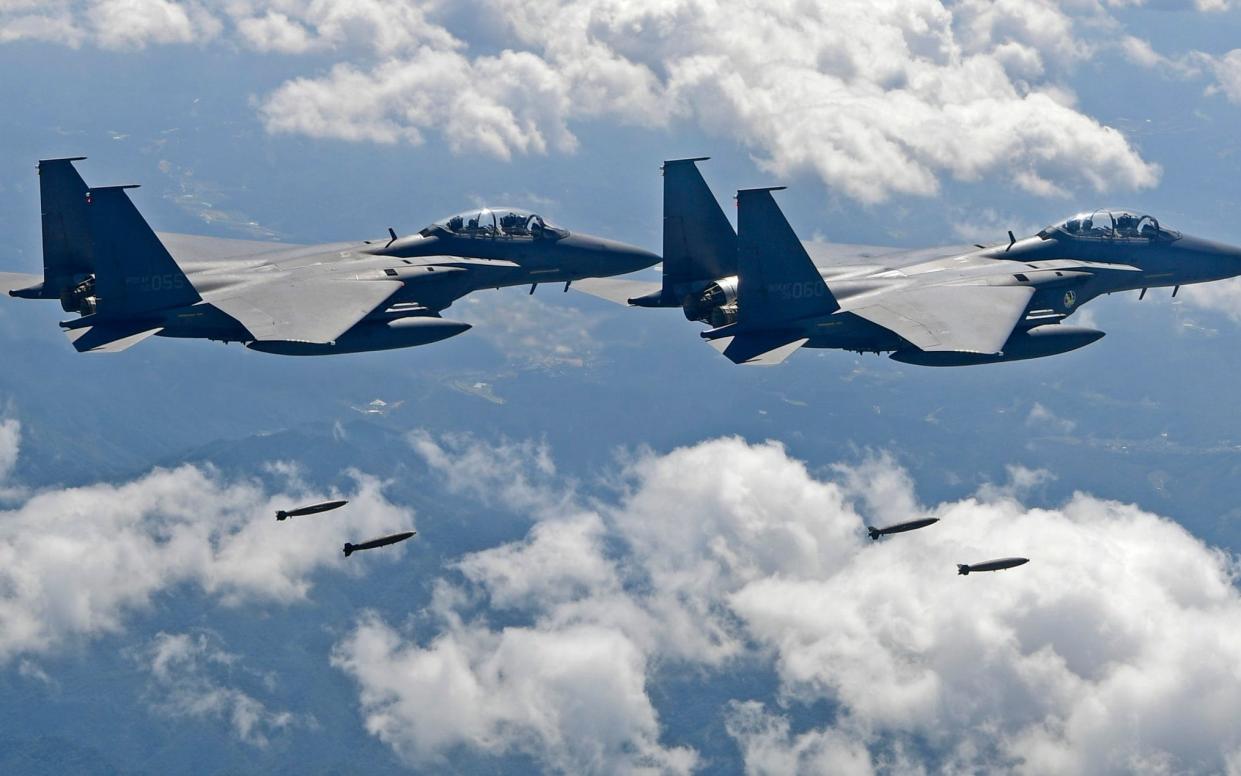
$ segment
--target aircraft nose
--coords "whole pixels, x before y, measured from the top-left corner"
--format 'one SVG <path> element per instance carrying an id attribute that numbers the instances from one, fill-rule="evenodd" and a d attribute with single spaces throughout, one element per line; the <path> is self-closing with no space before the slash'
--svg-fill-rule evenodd
<path id="1" fill-rule="evenodd" d="M 614 247 L 610 247 L 608 252 L 615 256 L 611 261 L 618 267 L 618 271 L 613 274 L 625 274 L 650 267 L 662 261 L 660 256 L 644 249 L 620 243 L 613 243 Z"/>
<path id="2" fill-rule="evenodd" d="M 585 235 L 572 235 L 564 241 L 570 244 L 565 247 L 574 247 L 592 265 L 590 275 L 605 276 L 625 274 L 652 266 L 662 260 L 658 255 L 635 246 L 611 240 Z"/>

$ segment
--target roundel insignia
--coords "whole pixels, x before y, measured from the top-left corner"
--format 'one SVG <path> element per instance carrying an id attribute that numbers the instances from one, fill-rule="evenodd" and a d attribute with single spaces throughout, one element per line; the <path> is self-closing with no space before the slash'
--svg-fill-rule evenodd
<path id="1" fill-rule="evenodd" d="M 1072 290 L 1068 290 L 1064 295 L 1063 301 L 1066 308 L 1072 308 L 1076 302 L 1076 293 Z"/>

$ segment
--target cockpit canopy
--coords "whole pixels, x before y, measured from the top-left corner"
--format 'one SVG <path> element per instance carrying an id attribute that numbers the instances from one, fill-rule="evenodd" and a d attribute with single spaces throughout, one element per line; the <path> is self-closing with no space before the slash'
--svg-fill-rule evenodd
<path id="1" fill-rule="evenodd" d="M 1076 214 L 1039 232 L 1039 236 L 1045 239 L 1058 236 L 1076 239 L 1112 240 L 1171 240 L 1180 238 L 1180 233 L 1162 226 L 1153 216 L 1126 209 L 1101 209 Z"/>
<path id="2" fill-rule="evenodd" d="M 448 236 L 471 239 L 559 239 L 568 236 L 569 231 L 550 225 L 539 215 L 527 211 L 511 208 L 479 208 L 442 219 L 421 230 L 423 236 Z"/>

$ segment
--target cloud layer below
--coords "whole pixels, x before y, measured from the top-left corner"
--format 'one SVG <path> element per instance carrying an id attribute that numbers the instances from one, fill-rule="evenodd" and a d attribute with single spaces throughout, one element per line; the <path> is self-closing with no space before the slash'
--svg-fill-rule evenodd
<path id="1" fill-rule="evenodd" d="M 495 461 L 493 475 L 522 481 L 525 503 L 540 514 L 526 539 L 462 557 L 457 581 L 441 580 L 435 598 L 436 629 L 416 634 L 367 614 L 337 647 L 332 662 L 358 682 L 367 728 L 411 763 L 427 764 L 462 746 L 493 754 L 523 754 L 565 772 L 689 772 L 706 764 L 694 749 L 666 741 L 650 687 L 673 672 L 716 683 L 757 668 L 773 672 L 779 683 L 769 697 L 739 697 L 719 710 L 751 773 L 1008 772 L 1036 774 L 1235 772 L 1241 760 L 1241 739 L 1234 722 L 1241 710 L 1241 607 L 1236 560 L 1203 544 L 1175 523 L 1131 506 L 1079 494 L 1054 510 L 1026 507 L 1019 498 L 1026 475 L 961 501 L 922 507 L 904 470 L 884 456 L 814 475 L 777 444 L 717 439 L 661 455 L 642 453 L 627 463 L 612 500 L 587 503 L 542 467 L 525 464 L 508 442 L 493 456 L 488 446 L 455 437 L 448 445 L 422 434 L 412 440 L 432 468 L 453 469 L 460 460 Z M 874 543 L 864 538 L 863 525 L 924 515 L 942 519 L 932 528 Z M 954 564 L 1007 555 L 1030 555 L 1029 566 L 998 574 L 957 577 Z M 805 711 L 832 708 L 828 721 Z"/>
<path id="2" fill-rule="evenodd" d="M 386 501 L 379 481 L 358 473 L 353 491 L 342 496 L 351 502 L 330 521 L 309 520 L 277 523 L 272 515 L 277 508 L 323 500 L 330 494 L 317 493 L 293 479 L 284 493 L 269 494 L 253 481 L 230 481 L 212 470 L 188 465 L 169 470 L 157 469 L 131 482 L 18 494 L 17 502 L 0 511 L 0 665 L 18 656 L 51 652 L 77 641 L 124 629 L 126 621 L 160 595 L 188 584 L 225 606 L 253 602 L 285 605 L 306 599 L 316 571 L 347 568 L 340 549 L 346 538 L 412 529 L 413 514 Z M 16 420 L 0 426 L 0 463 L 17 454 Z"/>

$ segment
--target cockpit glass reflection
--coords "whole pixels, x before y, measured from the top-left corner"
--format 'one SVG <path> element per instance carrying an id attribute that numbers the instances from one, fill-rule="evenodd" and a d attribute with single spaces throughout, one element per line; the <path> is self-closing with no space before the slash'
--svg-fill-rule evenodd
<path id="1" fill-rule="evenodd" d="M 1180 233 L 1163 226 L 1154 216 L 1127 209 L 1101 209 L 1076 214 L 1041 231 L 1038 235 L 1046 239 L 1056 236 L 1065 236 L 1076 239 L 1148 241 L 1158 239 L 1179 239 Z"/>
<path id="2" fill-rule="evenodd" d="M 512 208 L 489 208 L 485 207 L 464 212 L 437 221 L 420 232 L 425 236 L 439 235 L 473 239 L 525 239 L 558 238 L 568 236 L 567 230 L 549 224 L 539 215 L 528 211 Z"/>

